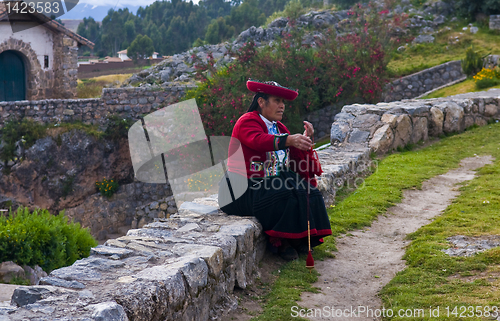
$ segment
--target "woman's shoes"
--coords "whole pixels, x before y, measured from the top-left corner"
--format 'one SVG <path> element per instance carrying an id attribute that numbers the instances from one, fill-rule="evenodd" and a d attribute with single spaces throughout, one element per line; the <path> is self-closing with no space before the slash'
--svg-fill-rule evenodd
<path id="1" fill-rule="evenodd" d="M 297 251 L 299 255 L 306 254 L 310 253 L 309 252 L 309 248 L 308 244 L 300 244 L 300 245 L 296 247 L 296 251 Z M 315 250 L 311 249 L 311 253 L 315 252 L 313 251 Z"/>
<path id="2" fill-rule="evenodd" d="M 281 258 L 287 261 L 297 260 L 299 257 L 299 256 L 296 250 L 291 246 L 287 246 L 282 249 L 280 249 L 279 254 Z"/>

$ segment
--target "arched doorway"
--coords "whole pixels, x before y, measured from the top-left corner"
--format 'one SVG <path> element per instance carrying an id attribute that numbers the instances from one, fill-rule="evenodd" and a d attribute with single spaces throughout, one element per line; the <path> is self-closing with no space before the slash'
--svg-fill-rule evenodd
<path id="1" fill-rule="evenodd" d="M 21 55 L 11 50 L 0 53 L 0 101 L 9 101 L 26 100 L 26 74 L 25 65 L 21 56 Z"/>

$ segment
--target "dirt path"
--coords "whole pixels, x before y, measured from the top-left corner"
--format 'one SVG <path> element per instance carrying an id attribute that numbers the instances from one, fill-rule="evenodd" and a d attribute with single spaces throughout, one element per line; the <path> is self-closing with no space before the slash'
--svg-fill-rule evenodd
<path id="1" fill-rule="evenodd" d="M 316 316 L 307 318 L 311 320 L 348 320 L 352 317 L 356 320 L 379 320 L 370 315 L 369 309 L 374 310 L 381 309 L 382 303 L 377 294 L 395 275 L 399 271 L 404 269 L 405 263 L 402 259 L 404 250 L 408 243 L 405 239 L 406 235 L 429 223 L 431 219 L 441 213 L 459 193 L 454 185 L 474 178 L 474 170 L 492 162 L 493 158 L 490 156 L 465 158 L 458 169 L 452 170 L 445 174 L 437 176 L 423 183 L 422 190 L 407 190 L 403 192 L 403 202 L 389 209 L 386 215 L 381 215 L 369 228 L 352 232 L 352 236 L 345 236 L 338 239 L 336 258 L 315 262 L 316 269 L 321 275 L 317 283 L 313 285 L 321 289 L 321 293 L 316 294 L 307 292 L 302 293 L 300 306 L 309 309 L 320 309 L 321 313 L 316 310 Z M 328 314 L 334 312 L 341 313 L 337 309 L 344 311 L 344 316 L 334 317 Z M 365 307 L 358 310 L 359 316 L 350 313 L 360 306 Z M 292 315 L 301 312 L 296 309 Z M 349 311 L 346 315 L 345 308 Z M 302 312 L 307 314 L 307 309 Z"/>

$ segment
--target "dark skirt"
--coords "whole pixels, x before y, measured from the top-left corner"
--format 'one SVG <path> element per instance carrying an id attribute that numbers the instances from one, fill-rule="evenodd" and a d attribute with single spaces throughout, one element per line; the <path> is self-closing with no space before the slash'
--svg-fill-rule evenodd
<path id="1" fill-rule="evenodd" d="M 309 185 L 307 181 L 291 170 L 281 171 L 280 176 L 260 179 L 248 179 L 237 174 L 227 172 L 226 176 L 233 182 L 244 179 L 248 181 L 248 187 L 242 196 L 231 202 L 232 198 L 227 188 L 219 188 L 219 204 L 228 204 L 220 208 L 227 214 L 241 216 L 255 216 L 262 225 L 265 233 L 271 237 L 291 239 L 298 239 L 307 237 L 307 189 L 310 188 L 309 201 L 309 213 L 311 234 L 312 238 L 317 241 L 321 238 L 332 234 L 329 220 L 323 198 L 319 190 Z"/>

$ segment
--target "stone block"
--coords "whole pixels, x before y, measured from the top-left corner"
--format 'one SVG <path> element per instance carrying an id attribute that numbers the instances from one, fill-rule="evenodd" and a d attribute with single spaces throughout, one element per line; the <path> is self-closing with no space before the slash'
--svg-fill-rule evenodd
<path id="1" fill-rule="evenodd" d="M 413 129 L 411 137 L 411 141 L 412 143 L 416 143 L 420 141 L 424 141 L 428 140 L 428 129 L 427 118 L 423 117 L 415 117 L 417 118 L 413 118 Z"/>
<path id="2" fill-rule="evenodd" d="M 405 114 L 398 116 L 397 120 L 397 124 L 395 129 L 394 136 L 393 149 L 406 146 L 410 142 L 412 130 L 412 125 L 410 117 Z"/>
<path id="3" fill-rule="evenodd" d="M 49 285 L 73 289 L 84 289 L 85 285 L 77 281 L 69 281 L 62 279 L 54 277 L 45 277 L 40 279 L 40 285 Z"/>
<path id="4" fill-rule="evenodd" d="M 133 254 L 133 251 L 125 249 L 102 245 L 98 245 L 98 246 L 91 249 L 91 255 L 101 255 L 108 256 L 117 255 L 120 259 L 125 258 Z"/>
<path id="5" fill-rule="evenodd" d="M 496 115 L 499 111 L 499 107 L 498 109 L 497 105 L 491 104 L 487 104 L 489 105 L 485 105 L 484 114 L 487 117 L 492 117 Z"/>
<path id="6" fill-rule="evenodd" d="M 15 278 L 20 278 L 24 279 L 25 277 L 25 273 L 24 269 L 20 266 L 11 261 L 7 261 L 0 264 L 0 280 L 4 283 L 9 283 Z"/>
<path id="7" fill-rule="evenodd" d="M 205 215 L 218 214 L 218 208 L 216 207 L 189 202 L 184 202 L 179 208 L 178 210 L 180 214 L 183 214 L 191 212 Z"/>
<path id="8" fill-rule="evenodd" d="M 397 118 L 398 116 L 391 114 L 383 114 L 381 118 L 381 121 L 385 123 L 390 125 L 391 128 L 393 128 L 395 127 L 397 122 Z"/>
<path id="9" fill-rule="evenodd" d="M 445 117 L 443 125 L 443 130 L 445 133 L 460 132 L 464 130 L 464 109 L 453 102 L 446 102 L 440 105 L 442 109 L 444 106 L 444 111 Z"/>
<path id="10" fill-rule="evenodd" d="M 110 301 L 88 306 L 92 311 L 92 319 L 96 321 L 127 321 L 129 320 L 122 306 L 116 303 L 117 302 Z"/>
<path id="11" fill-rule="evenodd" d="M 369 141 L 369 146 L 372 151 L 379 154 L 383 154 L 387 153 L 393 144 L 394 136 L 393 132 L 391 128 L 390 124 L 386 124 L 377 130 L 374 134 L 373 138 Z"/>
<path id="12" fill-rule="evenodd" d="M 343 143 L 347 135 L 350 130 L 350 127 L 348 123 L 344 121 L 335 121 L 332 125 L 330 135 L 331 142 L 332 144 L 337 143 Z"/>
<path id="13" fill-rule="evenodd" d="M 442 134 L 443 132 L 444 113 L 438 108 L 436 107 L 431 107 L 430 111 L 429 134 L 432 136 L 438 136 Z"/>
<path id="14" fill-rule="evenodd" d="M 207 285 L 208 279 L 208 267 L 204 260 L 198 257 L 192 256 L 186 256 L 179 259 L 175 262 L 165 265 L 169 268 L 174 270 L 177 269 L 181 272 L 185 279 L 188 285 L 188 290 L 192 298 L 196 297 L 201 289 Z"/>
<path id="15" fill-rule="evenodd" d="M 464 127 L 467 128 L 471 127 L 475 122 L 474 117 L 475 116 L 469 115 L 465 115 L 464 120 Z"/>
<path id="16" fill-rule="evenodd" d="M 357 129 L 359 128 L 354 128 L 356 129 L 353 129 L 349 136 L 349 140 L 348 138 L 349 143 L 366 143 L 370 134 L 370 132 L 368 131 L 364 131 Z"/>
<path id="17" fill-rule="evenodd" d="M 58 292 L 58 288 L 51 286 L 20 286 L 14 290 L 11 301 L 11 304 L 21 307 L 25 306 L 29 304 L 32 304 L 50 295 L 54 294 Z"/>
<path id="18" fill-rule="evenodd" d="M 379 115 L 373 114 L 364 114 L 356 117 L 352 122 L 352 127 L 354 128 L 369 129 L 373 126 L 379 121 L 381 117 Z"/>
<path id="19" fill-rule="evenodd" d="M 494 30 L 500 30 L 500 15 L 490 15 L 489 20 L 489 29 Z"/>
<path id="20" fill-rule="evenodd" d="M 219 275 L 222 271 L 224 261 L 222 249 L 219 247 L 203 245 L 195 244 L 178 244 L 173 247 L 172 252 L 180 256 L 186 255 L 190 256 L 201 257 L 206 263 L 209 269 L 209 273 L 214 277 Z"/>

